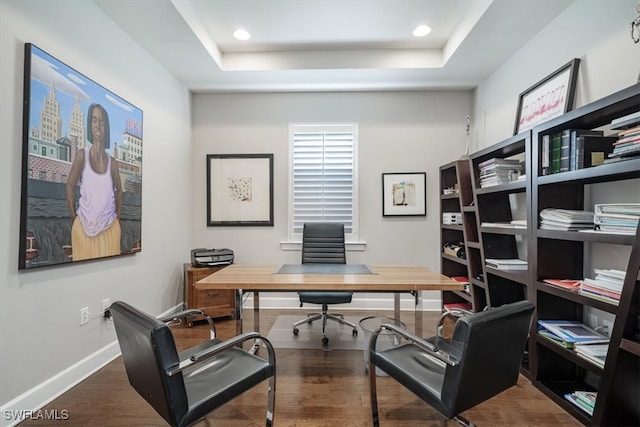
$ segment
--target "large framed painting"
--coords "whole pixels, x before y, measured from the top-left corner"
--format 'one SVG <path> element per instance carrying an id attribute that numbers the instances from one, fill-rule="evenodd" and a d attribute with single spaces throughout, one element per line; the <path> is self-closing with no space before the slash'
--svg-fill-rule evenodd
<path id="1" fill-rule="evenodd" d="M 580 58 L 575 58 L 526 90 L 519 95 L 518 105 L 514 130 L 514 135 L 530 129 L 539 124 L 559 116 L 573 109 Z"/>
<path id="2" fill-rule="evenodd" d="M 382 173 L 383 207 L 383 217 L 402 216 L 426 216 L 426 173 L 422 172 L 416 173 Z"/>
<path id="3" fill-rule="evenodd" d="M 19 262 L 20 269 L 69 264 L 81 261 L 132 254 L 141 251 L 143 112 L 134 105 L 32 44 L 25 45 L 24 82 L 23 138 Z"/>
<path id="4" fill-rule="evenodd" d="M 207 226 L 273 226 L 273 154 L 209 154 L 207 158 Z"/>

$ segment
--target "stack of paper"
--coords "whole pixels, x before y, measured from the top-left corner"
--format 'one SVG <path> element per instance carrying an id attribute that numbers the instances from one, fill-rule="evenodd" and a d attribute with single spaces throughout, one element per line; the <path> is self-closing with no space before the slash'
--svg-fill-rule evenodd
<path id="1" fill-rule="evenodd" d="M 485 259 L 486 266 L 491 268 L 508 271 L 513 270 L 527 270 L 528 266 L 527 262 L 519 259 L 490 259 Z"/>
<path id="2" fill-rule="evenodd" d="M 523 171 L 522 165 L 519 160 L 494 158 L 478 164 L 480 181 L 479 183 L 481 188 L 489 187 L 499 185 L 507 184 L 518 180 Z"/>
<path id="3" fill-rule="evenodd" d="M 591 416 L 593 415 L 595 404 L 597 397 L 597 392 L 585 391 L 574 391 L 576 392 L 565 394 L 564 396 L 567 400 Z"/>
<path id="4" fill-rule="evenodd" d="M 594 225 L 594 212 L 590 211 L 574 210 L 548 208 L 540 211 L 540 229 L 568 231 L 575 231 L 583 229 L 593 229 Z"/>
<path id="5" fill-rule="evenodd" d="M 613 143 L 613 151 L 609 154 L 608 159 L 624 160 L 634 158 L 640 155 L 640 125 L 618 132 L 618 140 Z"/>
<path id="6" fill-rule="evenodd" d="M 574 346 L 574 350 L 577 355 L 593 363 L 602 368 L 604 368 L 606 357 L 608 350 L 608 344 L 578 344 Z"/>
<path id="7" fill-rule="evenodd" d="M 610 338 L 583 324 L 582 322 L 574 320 L 538 320 L 538 331 L 545 337 L 555 336 L 558 341 L 576 344 L 589 344 L 608 343 Z"/>
<path id="8" fill-rule="evenodd" d="M 580 286 L 579 293 L 586 296 L 608 302 L 617 305 L 620 299 L 620 296 L 624 282 L 625 272 L 620 270 L 613 270 L 595 269 L 595 279 L 585 278 L 581 281 Z"/>
<path id="9" fill-rule="evenodd" d="M 603 232 L 610 233 L 635 234 L 636 229 L 640 220 L 640 203 L 630 203 L 626 204 L 596 204 L 594 210 L 594 222 L 597 226 L 596 228 Z"/>

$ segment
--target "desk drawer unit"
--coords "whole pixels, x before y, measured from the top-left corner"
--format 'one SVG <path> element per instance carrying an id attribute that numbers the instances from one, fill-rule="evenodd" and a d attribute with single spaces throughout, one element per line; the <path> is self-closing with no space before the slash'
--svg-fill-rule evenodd
<path id="1" fill-rule="evenodd" d="M 217 290 L 213 289 L 205 290 L 195 290 L 195 283 L 213 273 L 224 267 L 208 267 L 204 268 L 194 267 L 189 264 L 184 264 L 184 300 L 186 309 L 199 309 L 203 311 L 213 318 L 228 316 L 232 316 L 235 310 L 234 290 Z"/>

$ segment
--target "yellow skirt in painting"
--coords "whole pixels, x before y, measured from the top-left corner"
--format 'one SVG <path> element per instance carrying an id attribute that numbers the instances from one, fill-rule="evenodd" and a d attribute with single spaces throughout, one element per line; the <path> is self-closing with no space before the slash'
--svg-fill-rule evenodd
<path id="1" fill-rule="evenodd" d="M 109 228 L 101 233 L 93 237 L 86 236 L 81 223 L 77 216 L 73 223 L 71 232 L 72 236 L 72 257 L 73 261 L 85 260 L 87 259 L 117 255 L 121 253 L 120 245 L 121 237 L 121 227 L 118 219 L 115 219 Z"/>

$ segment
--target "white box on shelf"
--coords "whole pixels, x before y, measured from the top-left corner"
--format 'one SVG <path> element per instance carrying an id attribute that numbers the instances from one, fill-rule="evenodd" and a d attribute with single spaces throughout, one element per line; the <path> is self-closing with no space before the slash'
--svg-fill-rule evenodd
<path id="1" fill-rule="evenodd" d="M 452 225 L 461 225 L 462 223 L 462 214 L 460 213 L 446 213 L 446 212 L 442 214 L 443 216 L 443 224 Z"/>

